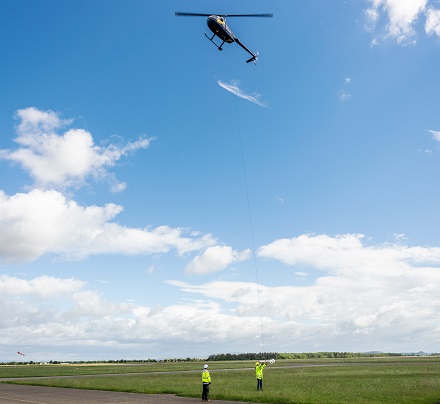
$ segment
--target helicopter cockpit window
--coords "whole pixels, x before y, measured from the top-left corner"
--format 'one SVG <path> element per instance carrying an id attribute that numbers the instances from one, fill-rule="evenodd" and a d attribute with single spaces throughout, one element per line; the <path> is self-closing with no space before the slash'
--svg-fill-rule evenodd
<path id="1" fill-rule="evenodd" d="M 224 18 L 222 17 L 218 17 L 217 20 L 218 23 L 222 25 L 226 24 L 225 23 Z"/>

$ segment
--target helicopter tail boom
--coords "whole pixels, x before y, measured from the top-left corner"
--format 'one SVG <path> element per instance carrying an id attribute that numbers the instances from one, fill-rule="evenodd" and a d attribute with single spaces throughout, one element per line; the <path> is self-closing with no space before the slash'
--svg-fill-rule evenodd
<path id="1" fill-rule="evenodd" d="M 234 40 L 236 43 L 249 53 L 252 57 L 246 61 L 246 63 L 253 62 L 256 66 L 256 62 L 258 58 L 258 52 L 255 53 L 255 54 L 242 43 L 239 39 L 235 37 Z"/>

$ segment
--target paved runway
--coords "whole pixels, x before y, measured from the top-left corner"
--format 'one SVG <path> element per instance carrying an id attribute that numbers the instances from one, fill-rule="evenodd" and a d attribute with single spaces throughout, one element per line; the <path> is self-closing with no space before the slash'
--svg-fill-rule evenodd
<path id="1" fill-rule="evenodd" d="M 172 395 L 157 395 L 141 394 L 117 392 L 50 387 L 23 385 L 19 385 L 0 383 L 0 404 L 18 404 L 22 403 L 33 404 L 128 404 L 188 404 L 202 402 L 201 399 L 179 397 Z M 214 400 L 217 404 L 249 404 L 230 401 Z"/>

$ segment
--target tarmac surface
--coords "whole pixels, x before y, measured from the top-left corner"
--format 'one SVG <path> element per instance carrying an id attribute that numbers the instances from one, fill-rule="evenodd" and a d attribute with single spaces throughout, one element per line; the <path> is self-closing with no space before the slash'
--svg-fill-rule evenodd
<path id="1" fill-rule="evenodd" d="M 179 397 L 172 395 L 141 394 L 93 390 L 75 389 L 25 385 L 19 385 L 0 383 L 0 404 L 17 404 L 21 403 L 34 404 L 115 404 L 162 404 L 166 403 L 171 404 L 188 404 L 202 402 L 202 399 Z M 219 404 L 250 404 L 231 401 L 211 400 Z"/>

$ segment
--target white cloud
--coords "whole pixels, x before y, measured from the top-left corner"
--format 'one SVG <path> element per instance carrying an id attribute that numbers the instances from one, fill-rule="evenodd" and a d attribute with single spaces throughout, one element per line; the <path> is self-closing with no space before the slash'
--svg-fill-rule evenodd
<path id="1" fill-rule="evenodd" d="M 249 101 L 262 107 L 265 107 L 265 104 L 260 101 L 259 102 L 260 95 L 255 93 L 251 94 L 246 94 L 243 90 L 238 87 L 238 82 L 234 81 L 232 81 L 230 85 L 219 80 L 218 79 L 218 84 L 223 88 L 239 97 Z"/>
<path id="2" fill-rule="evenodd" d="M 331 349 L 337 346 L 349 346 L 353 349 L 369 349 L 376 345 L 386 350 L 410 350 L 422 345 L 432 350 L 436 349 L 435 340 L 440 337 L 440 330 L 436 325 L 440 319 L 440 304 L 436 296 L 436 287 L 440 280 L 440 247 L 402 246 L 403 237 L 399 237 L 399 244 L 390 244 L 366 246 L 362 243 L 363 235 L 350 234 L 334 237 L 323 235 L 311 236 L 303 235 L 295 238 L 278 240 L 259 249 L 260 257 L 278 260 L 292 267 L 294 274 L 303 276 L 306 272 L 299 270 L 305 267 L 319 270 L 321 275 L 314 279 L 309 276 L 307 286 L 295 286 L 289 278 L 284 280 L 285 286 L 270 286 L 241 282 L 214 282 L 198 285 L 175 281 L 169 282 L 187 293 L 196 293 L 210 299 L 217 299 L 234 305 L 234 315 L 250 319 L 258 316 L 260 301 L 263 322 L 279 345 L 284 345 L 289 338 L 287 331 L 295 333 L 295 344 L 290 344 L 290 350 L 297 350 L 299 345 L 312 349 Z"/>
<path id="3" fill-rule="evenodd" d="M 211 235 L 202 235 L 194 234 L 184 229 L 161 226 L 153 229 L 125 227 L 111 221 L 123 210 L 121 206 L 109 203 L 104 206 L 80 206 L 73 200 L 68 199 L 58 191 L 53 190 L 47 191 L 35 189 L 28 193 L 21 193 L 9 196 L 0 190 L 0 262 L 30 262 L 45 254 L 59 255 L 67 259 L 81 259 L 87 256 L 97 254 L 142 254 L 165 253 L 174 249 L 179 254 L 203 249 L 215 243 Z"/>
<path id="4" fill-rule="evenodd" d="M 56 132 L 71 122 L 60 118 L 58 114 L 52 111 L 41 111 L 35 108 L 28 108 L 17 111 L 17 117 L 20 121 L 16 129 L 18 135 L 15 140 L 21 147 L 13 151 L 7 150 L 0 150 L 0 157 L 20 164 L 31 176 L 38 187 L 48 188 L 52 187 L 63 188 L 82 185 L 89 176 L 99 180 L 109 180 L 113 192 L 119 192 L 125 189 L 126 184 L 117 182 L 114 176 L 110 175 L 106 169 L 114 166 L 122 157 L 139 149 L 144 149 L 148 147 L 152 139 L 142 138 L 134 142 L 119 146 L 112 144 L 106 147 L 101 147 L 94 144 L 91 133 L 82 129 L 69 129 L 60 135 Z"/>
<path id="5" fill-rule="evenodd" d="M 242 252 L 235 251 L 229 246 L 213 246 L 207 248 L 202 254 L 192 260 L 187 266 L 185 272 L 192 274 L 204 274 L 222 270 L 234 263 L 249 259 L 251 252 L 249 249 Z"/>
<path id="6" fill-rule="evenodd" d="M 395 233 L 394 235 L 393 233 L 394 240 L 395 238 L 396 242 L 400 242 L 408 239 L 409 238 L 405 235 L 407 234 L 401 233 Z"/>
<path id="7" fill-rule="evenodd" d="M 378 38 L 373 38 L 370 44 L 371 47 L 377 46 L 379 45 L 379 41 Z"/>
<path id="8" fill-rule="evenodd" d="M 372 6 L 374 7 L 365 10 L 365 16 L 366 22 L 365 29 L 368 31 L 374 31 L 375 28 L 380 15 L 376 7 Z"/>
<path id="9" fill-rule="evenodd" d="M 369 0 L 371 6 L 365 11 L 366 25 L 366 29 L 371 32 L 375 30 L 380 19 L 381 13 L 385 13 L 387 18 L 386 31 L 386 36 L 391 37 L 399 43 L 404 45 L 415 43 L 415 38 L 416 34 L 414 26 L 418 18 L 426 9 L 428 0 Z"/>
<path id="10" fill-rule="evenodd" d="M 319 235 L 315 236 L 303 235 L 290 239 L 280 239 L 260 248 L 257 253 L 261 257 L 269 258 L 278 260 L 287 265 L 294 265 L 297 263 L 306 263 L 319 267 L 324 266 L 337 266 L 339 263 L 339 258 L 342 252 L 346 251 L 353 255 L 353 252 L 362 250 L 361 240 L 363 236 L 354 234 L 332 237 L 325 235 Z"/>
<path id="11" fill-rule="evenodd" d="M 74 345 L 82 347 L 74 350 L 81 359 L 87 355 L 86 347 L 92 347 L 87 357 L 108 359 L 128 351 L 133 358 L 181 356 L 196 356 L 220 352 L 241 351 L 245 352 L 261 350 L 261 334 L 263 329 L 266 351 L 293 352 L 327 350 L 362 351 L 376 349 L 392 352 L 421 350 L 436 352 L 440 335 L 440 303 L 437 296 L 440 279 L 440 248 L 402 245 L 404 237 L 398 237 L 400 244 L 365 245 L 364 237 L 355 233 L 333 237 L 326 235 L 303 235 L 289 239 L 277 240 L 260 248 L 260 258 L 279 260 L 292 268 L 292 277 L 285 278 L 281 286 L 241 282 L 214 281 L 197 285 L 175 280 L 166 281 L 168 285 L 179 289 L 185 298 L 179 302 L 149 307 L 135 302 L 107 301 L 100 293 L 86 288 L 86 284 L 80 280 L 43 277 L 27 280 L 9 276 L 0 276 L 0 292 L 4 298 L 0 300 L 0 343 L 4 346 L 16 347 L 19 340 L 19 349 L 30 347 L 32 351 L 63 352 L 56 359 L 66 357 Z M 295 285 L 299 277 L 307 277 L 305 286 Z M 304 271 L 304 267 L 318 271 L 317 278 L 310 270 Z M 261 264 L 260 271 L 268 271 Z M 111 354 L 105 348 L 111 346 Z"/>
<path id="12" fill-rule="evenodd" d="M 342 102 L 346 102 L 347 101 L 351 98 L 351 94 L 348 93 L 344 91 L 340 91 L 338 96 L 340 101 Z"/>
<path id="13" fill-rule="evenodd" d="M 431 133 L 433 140 L 440 141 L 440 131 L 428 130 L 429 133 Z"/>
<path id="14" fill-rule="evenodd" d="M 440 265 L 440 248 L 407 247 L 400 244 L 369 247 L 362 244 L 364 236 L 359 234 L 347 234 L 333 237 L 326 235 L 303 235 L 289 239 L 280 239 L 260 248 L 257 253 L 261 257 L 278 260 L 289 266 L 300 265 L 310 265 L 319 269 L 339 273 L 347 270 L 357 276 L 372 275 L 374 271 L 383 271 L 383 267 L 388 270 L 381 276 L 393 276 L 407 269 L 409 261 L 418 262 L 427 262 Z"/>
<path id="15" fill-rule="evenodd" d="M 61 279 L 48 276 L 42 276 L 29 280 L 22 279 L 5 275 L 0 275 L 0 294 L 4 297 L 30 296 L 39 300 L 63 296 L 77 291 L 84 287 L 85 283 L 76 279 Z"/>
<path id="16" fill-rule="evenodd" d="M 429 8 L 426 13 L 426 19 L 425 30 L 428 35 L 430 35 L 434 34 L 438 36 L 440 36 L 440 10 Z"/>
<path id="17" fill-rule="evenodd" d="M 179 355 L 173 348 L 177 345 L 181 351 L 183 345 L 191 346 L 197 334 L 197 347 L 193 348 L 192 356 L 212 353 L 212 343 L 243 343 L 258 334 L 258 322 L 224 314 L 220 304 L 212 301 L 192 300 L 185 303 L 150 307 L 124 302 L 112 302 L 105 299 L 100 293 L 85 288 L 86 285 L 78 281 L 52 278 L 27 280 L 9 277 L 0 277 L 0 290 L 23 285 L 21 293 L 16 293 L 13 299 L 0 299 L 0 308 L 2 315 L 0 319 L 0 342 L 4 359 L 9 346 L 12 352 L 16 352 L 17 348 L 26 352 L 28 360 L 36 361 L 53 359 L 53 353 L 58 352 L 56 359 L 84 359 L 88 353 L 92 359 L 100 358 L 105 359 L 120 357 L 122 351 L 130 351 L 130 357 L 138 358 L 153 357 L 157 358 Z M 52 294 L 47 296 L 43 302 L 38 295 L 41 289 L 51 288 Z M 201 344 L 206 344 L 209 350 L 204 352 Z M 71 358 L 72 348 L 77 358 Z M 108 346 L 112 349 L 105 357 Z M 65 287 L 70 284 L 70 291 Z"/>
<path id="18" fill-rule="evenodd" d="M 118 317 L 130 318 L 135 305 L 126 303 L 112 303 L 104 300 L 99 293 L 85 289 L 86 283 L 75 279 L 63 279 L 45 276 L 28 280 L 7 276 L 0 276 L 0 288 L 3 296 L 10 298 L 0 299 L 0 309 L 2 313 L 0 321 L 0 340 L 2 345 L 32 345 L 30 360 L 38 359 L 31 356 L 33 351 L 38 351 L 42 346 L 53 347 L 64 345 L 70 346 L 78 344 L 84 346 L 99 341 L 103 343 L 115 337 L 121 338 L 117 331 L 118 327 Z M 104 330 L 107 334 L 101 338 L 98 334 Z"/>
<path id="19" fill-rule="evenodd" d="M 344 80 L 342 87 L 338 94 L 338 97 L 341 102 L 345 102 L 349 100 L 351 98 L 351 94 L 350 94 L 347 89 L 351 84 L 353 80 L 351 77 L 345 77 Z"/>

